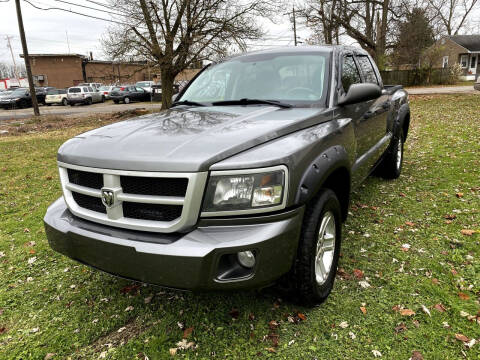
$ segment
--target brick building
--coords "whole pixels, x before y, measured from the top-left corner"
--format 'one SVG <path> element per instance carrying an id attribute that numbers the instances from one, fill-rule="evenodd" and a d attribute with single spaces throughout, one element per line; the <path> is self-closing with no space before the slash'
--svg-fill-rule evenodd
<path id="1" fill-rule="evenodd" d="M 158 69 L 152 68 L 145 62 L 118 62 L 94 60 L 85 56 L 78 54 L 30 54 L 30 62 L 35 84 L 37 86 L 51 86 L 59 88 L 65 88 L 70 87 L 82 82 L 97 82 L 105 84 L 121 84 L 134 83 L 138 81 L 151 80 L 155 74 L 159 73 Z M 197 69 L 188 69 L 178 75 L 177 79 L 190 80 L 198 71 Z"/>

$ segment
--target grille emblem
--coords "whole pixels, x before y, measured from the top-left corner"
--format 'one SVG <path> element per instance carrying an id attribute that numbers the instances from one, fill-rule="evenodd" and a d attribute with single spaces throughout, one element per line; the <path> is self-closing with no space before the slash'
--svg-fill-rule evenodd
<path id="1" fill-rule="evenodd" d="M 111 208 L 114 204 L 115 201 L 114 194 L 113 190 L 105 189 L 101 189 L 101 197 L 103 205 L 104 205 L 108 208 Z"/>

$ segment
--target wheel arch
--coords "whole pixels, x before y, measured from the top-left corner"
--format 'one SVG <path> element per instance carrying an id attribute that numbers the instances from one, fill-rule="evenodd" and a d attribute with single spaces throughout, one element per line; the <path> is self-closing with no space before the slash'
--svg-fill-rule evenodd
<path id="1" fill-rule="evenodd" d="M 306 204 L 312 200 L 322 188 L 327 188 L 335 192 L 341 206 L 342 220 L 345 221 L 347 217 L 350 198 L 351 181 L 350 164 L 346 150 L 340 146 L 334 146 L 327 149 L 310 164 L 303 175 L 299 184 L 295 199 L 295 203 L 299 205 Z"/>

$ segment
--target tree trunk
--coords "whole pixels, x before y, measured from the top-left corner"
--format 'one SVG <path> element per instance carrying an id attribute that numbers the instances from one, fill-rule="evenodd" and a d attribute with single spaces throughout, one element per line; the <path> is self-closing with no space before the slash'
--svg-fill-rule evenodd
<path id="1" fill-rule="evenodd" d="M 161 67 L 161 75 L 162 97 L 162 109 L 167 109 L 171 107 L 172 101 L 173 91 L 173 87 L 175 75 L 168 67 Z"/>

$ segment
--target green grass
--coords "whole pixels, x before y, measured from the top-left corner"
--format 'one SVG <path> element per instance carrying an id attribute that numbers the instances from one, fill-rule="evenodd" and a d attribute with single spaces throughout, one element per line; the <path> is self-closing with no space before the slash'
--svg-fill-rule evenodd
<path id="1" fill-rule="evenodd" d="M 48 245 L 41 221 L 48 205 L 60 195 L 55 156 L 61 142 L 86 129 L 77 127 L 40 134 L 1 138 L 0 143 L 0 359 L 44 359 L 49 352 L 56 359 L 70 358 L 149 359 L 172 358 L 168 349 L 175 348 L 184 335 L 181 327 L 193 329 L 187 340 L 197 347 L 178 351 L 175 358 L 200 358 L 367 359 L 374 357 L 373 350 L 379 351 L 384 359 L 409 359 L 416 350 L 426 359 L 480 359 L 480 343 L 468 348 L 454 336 L 461 333 L 469 338 L 480 338 L 480 324 L 461 316 L 461 310 L 473 315 L 479 311 L 480 283 L 480 96 L 419 97 L 412 100 L 412 125 L 407 143 L 402 176 L 394 182 L 372 177 L 352 195 L 351 215 L 344 227 L 344 240 L 340 265 L 342 271 L 328 300 L 317 308 L 303 308 L 280 299 L 277 291 L 212 293 L 193 294 L 166 290 L 152 286 L 129 287 L 132 283 L 92 270 L 52 251 Z M 353 269 L 361 270 L 371 287 L 362 289 Z M 415 315 L 402 317 L 401 308 L 414 310 Z M 477 230 L 472 236 L 462 235 L 461 229 Z M 446 224 L 445 215 L 456 215 L 455 219 Z M 441 312 L 433 307 L 441 303 L 447 311 Z M 422 305 L 429 309 L 431 316 L 422 311 Z M 401 250 L 405 243 L 410 245 L 408 251 Z M 339 325 L 343 322 L 349 323 L 345 329 Z"/>

